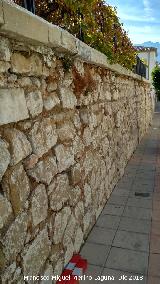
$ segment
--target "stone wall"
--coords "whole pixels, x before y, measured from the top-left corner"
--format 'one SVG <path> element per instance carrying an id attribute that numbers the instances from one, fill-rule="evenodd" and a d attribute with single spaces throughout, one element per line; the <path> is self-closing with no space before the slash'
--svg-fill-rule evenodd
<path id="1" fill-rule="evenodd" d="M 33 281 L 28 278 L 24 281 L 24 276 L 49 275 L 55 275 L 59 274 L 74 252 L 78 252 L 80 248 L 99 215 L 117 182 L 122 176 L 126 165 L 140 140 L 145 134 L 152 119 L 153 105 L 150 89 L 150 84 L 136 75 L 117 67 L 117 73 L 111 65 L 105 68 L 106 62 L 95 65 L 91 62 L 87 63 L 84 56 L 73 56 L 68 47 L 59 51 L 47 45 L 33 44 L 22 38 L 19 42 L 15 33 L 4 31 L 3 24 L 0 39 L 0 182 L 0 268 L 3 284 L 8 283 L 53 283 L 44 281 Z M 22 9 L 22 13 L 29 14 Z"/>

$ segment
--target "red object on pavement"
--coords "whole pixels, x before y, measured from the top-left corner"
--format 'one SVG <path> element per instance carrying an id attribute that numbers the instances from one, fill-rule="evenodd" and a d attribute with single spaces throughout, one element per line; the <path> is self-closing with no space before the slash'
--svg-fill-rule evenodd
<path id="1" fill-rule="evenodd" d="M 76 265 L 77 268 L 82 268 L 84 273 L 87 269 L 87 260 L 86 259 L 83 259 L 79 260 L 79 261 Z"/>
<path id="2" fill-rule="evenodd" d="M 60 279 L 55 283 L 57 284 L 79 284 L 79 282 L 78 277 L 83 275 L 87 268 L 87 260 L 83 259 L 79 254 L 74 254 L 70 261 L 66 266 L 64 270 L 61 275 Z M 66 276 L 66 280 L 65 278 Z"/>

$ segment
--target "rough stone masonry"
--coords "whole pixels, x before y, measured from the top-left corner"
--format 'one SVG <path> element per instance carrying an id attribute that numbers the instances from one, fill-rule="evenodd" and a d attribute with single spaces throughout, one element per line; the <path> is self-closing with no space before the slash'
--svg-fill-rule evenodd
<path id="1" fill-rule="evenodd" d="M 43 275 L 55 275 L 60 274 L 64 266 L 70 259 L 73 253 L 79 251 L 81 246 L 98 217 L 118 180 L 122 177 L 126 165 L 141 138 L 142 138 L 151 122 L 153 109 L 150 86 L 147 82 L 117 73 L 107 69 L 85 63 L 83 59 L 55 53 L 52 48 L 45 46 L 37 46 L 1 35 L 0 40 L 0 182 L 0 267 L 2 284 L 11 283 L 33 283 L 29 279 L 24 282 L 24 276 Z M 47 283 L 42 280 L 34 283 Z"/>

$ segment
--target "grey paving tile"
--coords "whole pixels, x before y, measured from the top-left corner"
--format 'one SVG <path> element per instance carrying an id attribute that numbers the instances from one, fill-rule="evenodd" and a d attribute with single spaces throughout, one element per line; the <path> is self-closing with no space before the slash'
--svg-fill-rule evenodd
<path id="1" fill-rule="evenodd" d="M 136 232 L 148 234 L 150 233 L 151 224 L 151 220 L 137 219 L 130 218 L 126 217 L 122 217 L 120 222 L 119 227 L 120 230 L 124 230 L 134 232 Z"/>
<path id="2" fill-rule="evenodd" d="M 124 181 L 122 177 L 122 181 L 121 179 L 118 183 L 119 188 L 120 187 L 124 187 L 130 189 L 133 183 L 133 180 L 129 181 L 125 180 Z"/>
<path id="3" fill-rule="evenodd" d="M 111 196 L 108 201 L 107 204 L 112 204 L 125 205 L 127 201 L 127 198 L 129 197 L 125 196 L 119 196 L 111 195 Z"/>
<path id="4" fill-rule="evenodd" d="M 145 219 L 150 220 L 151 218 L 151 209 L 142 208 L 138 208 L 138 209 L 137 211 L 137 207 L 133 207 L 127 206 L 124 211 L 123 216 L 137 219 Z"/>
<path id="5" fill-rule="evenodd" d="M 154 188 L 154 186 L 144 185 L 143 185 L 139 183 L 135 184 L 134 184 L 132 188 L 132 190 L 138 191 L 141 190 L 139 191 L 153 192 Z"/>
<path id="6" fill-rule="evenodd" d="M 130 190 L 129 189 L 121 188 L 115 188 L 112 193 L 112 195 L 114 195 L 118 196 L 116 195 L 120 196 L 124 196 L 128 197 L 130 193 Z"/>
<path id="7" fill-rule="evenodd" d="M 119 216 L 109 215 L 101 215 L 98 219 L 97 224 L 96 222 L 96 226 L 106 228 L 117 229 L 119 225 L 120 219 L 120 217 Z"/>
<path id="8" fill-rule="evenodd" d="M 132 232 L 130 232 L 118 230 L 115 237 L 114 241 L 112 245 L 116 247 L 124 248 L 133 250 L 140 251 L 148 252 L 149 250 L 149 235 L 145 234 L 138 233 Z"/>
<path id="9" fill-rule="evenodd" d="M 102 215 L 106 214 L 113 215 L 121 216 L 124 210 L 124 206 L 123 205 L 109 204 L 107 203 L 102 212 Z"/>
<path id="10" fill-rule="evenodd" d="M 96 225 L 91 232 L 87 240 L 89 242 L 100 244 L 109 245 L 111 245 L 115 235 L 116 231 L 112 229 L 96 227 Z"/>
<path id="11" fill-rule="evenodd" d="M 108 277 L 108 282 L 106 283 L 119 284 L 123 283 L 126 284 L 133 284 L 131 283 L 138 284 L 146 284 L 146 277 L 142 275 L 135 273 L 131 273 L 124 271 L 116 270 L 108 268 L 104 268 L 102 272 L 102 277 Z M 111 279 L 113 280 L 109 280 L 109 277 L 113 278 Z M 114 277 L 114 281 L 113 279 Z"/>
<path id="12" fill-rule="evenodd" d="M 88 263 L 93 265 L 102 266 L 103 266 L 105 262 L 110 250 L 110 246 L 108 246 L 92 243 L 86 242 L 81 251 L 81 256 L 87 259 Z"/>
<path id="13" fill-rule="evenodd" d="M 131 197 L 128 199 L 127 206 L 132 206 L 144 208 L 152 208 L 152 198 L 148 197 L 150 198 L 146 197 Z"/>
<path id="14" fill-rule="evenodd" d="M 146 275 L 148 266 L 148 253 L 140 252 L 119 248 L 112 247 L 111 252 L 110 250 L 109 256 L 105 264 L 105 268 L 106 267 L 114 269 L 126 271 L 134 273 L 139 273 L 145 275 Z"/>
<path id="15" fill-rule="evenodd" d="M 96 280 L 96 278 L 97 280 L 99 276 L 100 278 L 103 269 L 102 267 L 93 265 L 89 265 L 86 272 L 85 273 L 83 277 L 83 280 L 80 281 L 80 283 L 88 284 L 95 283 L 93 284 L 101 283 L 100 281 Z"/>

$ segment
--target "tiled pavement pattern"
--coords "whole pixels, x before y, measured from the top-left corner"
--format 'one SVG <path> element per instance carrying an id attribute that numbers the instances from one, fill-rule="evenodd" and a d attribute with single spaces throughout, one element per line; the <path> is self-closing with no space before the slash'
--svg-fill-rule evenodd
<path id="1" fill-rule="evenodd" d="M 118 284 L 122 283 L 129 284 L 135 283 L 148 284 L 160 284 L 160 106 L 158 106 L 154 115 L 154 119 L 153 124 L 148 133 L 143 139 L 135 152 L 127 166 L 123 177 L 115 188 L 96 224 L 92 230 L 86 242 L 81 251 L 82 256 L 88 259 L 89 265 L 86 275 L 92 276 L 93 280 L 85 279 L 79 283 L 107 283 Z M 102 282 L 94 279 L 99 275 L 104 276 L 114 276 L 115 280 L 106 280 Z M 148 194 L 150 195 L 145 197 L 135 196 L 135 192 Z M 127 276 L 128 280 L 119 281 L 119 278 L 123 275 Z M 129 280 L 130 276 L 136 275 L 139 280 Z M 139 279 L 143 275 L 143 280 Z"/>

